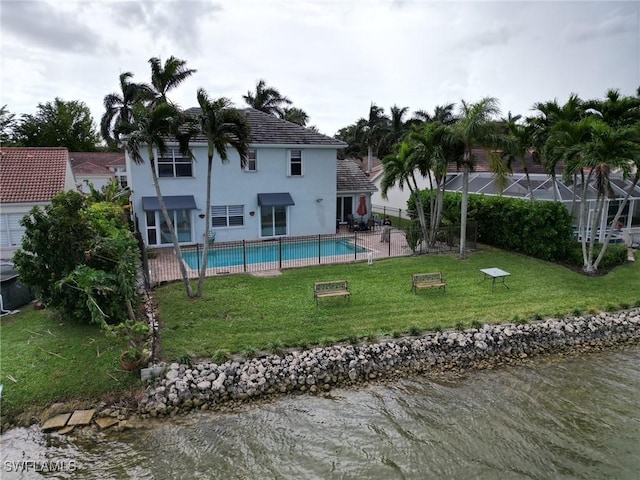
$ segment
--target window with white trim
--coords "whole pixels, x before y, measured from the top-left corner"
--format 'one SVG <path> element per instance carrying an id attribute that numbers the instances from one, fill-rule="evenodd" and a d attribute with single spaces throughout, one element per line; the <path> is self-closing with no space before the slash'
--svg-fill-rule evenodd
<path id="1" fill-rule="evenodd" d="M 223 205 L 221 206 L 211 206 L 211 226 L 214 228 L 235 227 L 244 226 L 244 205 Z"/>
<path id="2" fill-rule="evenodd" d="M 192 159 L 188 156 L 183 154 L 177 149 L 170 149 L 162 155 L 159 154 L 157 159 L 158 175 L 160 177 L 167 177 L 171 178 L 182 177 L 193 177 L 192 166 Z"/>
<path id="3" fill-rule="evenodd" d="M 288 167 L 287 176 L 303 176 L 302 159 L 302 149 L 293 149 L 288 151 Z"/>
<path id="4" fill-rule="evenodd" d="M 0 214 L 0 246 L 7 247 L 20 246 L 21 244 L 22 238 L 25 232 L 25 228 L 20 225 L 20 221 L 27 213 L 21 213 L 17 214 Z"/>
<path id="5" fill-rule="evenodd" d="M 252 172 L 258 171 L 257 170 L 257 151 L 254 149 L 250 149 L 248 152 L 247 156 L 245 159 L 245 171 Z"/>

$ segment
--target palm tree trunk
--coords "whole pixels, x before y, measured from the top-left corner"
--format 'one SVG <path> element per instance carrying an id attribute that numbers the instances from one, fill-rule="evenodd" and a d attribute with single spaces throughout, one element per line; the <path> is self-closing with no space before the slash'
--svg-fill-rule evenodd
<path id="1" fill-rule="evenodd" d="M 372 169 L 373 165 L 373 155 L 372 146 L 369 144 L 367 148 L 367 173 L 370 173 Z"/>
<path id="2" fill-rule="evenodd" d="M 208 260 L 209 238 L 209 233 L 211 216 L 210 214 L 212 173 L 213 159 L 213 154 L 209 151 L 208 159 L 207 182 L 207 190 L 205 212 L 206 212 L 205 223 L 205 230 L 203 247 L 202 262 L 199 274 L 199 279 L 197 288 L 196 297 L 201 297 L 204 285 Z"/>
<path id="3" fill-rule="evenodd" d="M 602 260 L 613 234 L 613 226 L 617 224 L 618 221 L 621 214 L 629 200 L 632 191 L 634 190 L 640 179 L 640 171 L 637 171 L 634 180 L 627 191 L 623 200 L 620 204 L 607 234 L 603 245 L 599 254 L 594 263 L 594 269 L 596 269 Z"/>
<path id="4" fill-rule="evenodd" d="M 466 161 L 463 170 L 463 186 L 461 204 L 460 233 L 460 246 L 459 259 L 463 260 L 466 259 L 466 237 L 467 223 L 468 201 L 469 175 L 469 167 Z M 465 158 L 467 155 L 465 152 Z"/>
<path id="5" fill-rule="evenodd" d="M 155 159 L 152 146 L 148 146 L 149 161 L 152 173 L 153 181 L 156 193 L 164 219 L 169 229 L 172 239 L 175 253 L 177 261 L 178 261 L 182 279 L 186 289 L 188 297 L 192 297 L 193 293 L 181 253 L 179 242 L 174 226 L 173 221 L 169 214 L 160 189 L 155 164 Z"/>

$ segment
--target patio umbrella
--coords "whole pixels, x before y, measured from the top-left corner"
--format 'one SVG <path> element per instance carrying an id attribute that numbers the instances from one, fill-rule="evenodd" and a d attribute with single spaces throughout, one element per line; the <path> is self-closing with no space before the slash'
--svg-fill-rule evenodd
<path id="1" fill-rule="evenodd" d="M 367 205 L 366 196 L 362 193 L 359 200 L 359 203 L 357 209 L 357 213 L 360 217 L 364 217 L 367 213 Z"/>

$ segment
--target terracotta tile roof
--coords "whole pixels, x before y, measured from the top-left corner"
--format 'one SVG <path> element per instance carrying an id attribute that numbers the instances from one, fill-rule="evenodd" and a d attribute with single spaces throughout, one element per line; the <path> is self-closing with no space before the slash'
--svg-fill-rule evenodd
<path id="1" fill-rule="evenodd" d="M 487 156 L 484 150 L 480 148 L 473 148 L 472 153 L 474 156 L 475 165 L 473 171 L 486 173 L 491 172 Z M 546 173 L 543 165 L 534 161 L 531 152 L 530 152 L 525 155 L 525 163 L 530 174 L 542 174 Z M 519 160 L 515 160 L 511 166 L 513 173 L 525 173 L 522 164 Z M 455 165 L 449 165 L 447 170 L 450 172 L 456 172 L 457 170 Z M 557 172 L 561 173 L 564 167 L 560 164 L 556 168 Z"/>
<path id="2" fill-rule="evenodd" d="M 113 167 L 125 167 L 125 156 L 123 152 L 69 152 L 69 158 L 74 172 L 78 166 L 85 163 L 89 163 L 100 166 L 104 168 Z"/>
<path id="3" fill-rule="evenodd" d="M 251 108 L 241 109 L 247 117 L 248 122 L 250 126 L 250 132 L 249 143 L 258 145 L 262 144 L 305 145 L 320 145 L 338 148 L 345 148 L 347 144 L 339 140 L 314 131 L 276 117 L 276 116 L 269 114 Z M 196 115 L 200 113 L 201 109 L 197 107 L 187 109 L 185 113 L 189 115 Z M 196 141 L 206 141 L 206 137 L 202 136 L 195 137 Z"/>
<path id="4" fill-rule="evenodd" d="M 106 167 L 89 162 L 85 162 L 73 167 L 73 171 L 75 175 L 102 175 L 113 176 L 113 172 Z"/>
<path id="5" fill-rule="evenodd" d="M 365 173 L 352 161 L 344 159 L 346 160 L 337 160 L 337 192 L 373 192 L 378 190 L 376 186 L 372 183 Z"/>
<path id="6" fill-rule="evenodd" d="M 49 201 L 57 194 L 65 189 L 65 179 L 68 163 L 68 149 L 58 147 L 36 148 L 2 147 L 0 151 L 0 203 L 21 203 Z"/>

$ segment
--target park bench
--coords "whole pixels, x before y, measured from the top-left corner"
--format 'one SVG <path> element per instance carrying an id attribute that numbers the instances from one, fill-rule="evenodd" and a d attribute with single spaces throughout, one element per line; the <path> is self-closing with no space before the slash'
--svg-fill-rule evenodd
<path id="1" fill-rule="evenodd" d="M 427 288 L 432 288 L 436 287 L 446 290 L 446 282 L 440 272 L 434 272 L 430 273 L 413 274 L 412 279 L 412 289 L 416 294 L 418 289 Z"/>
<path id="2" fill-rule="evenodd" d="M 318 282 L 314 283 L 314 299 L 317 305 L 319 297 L 320 298 L 338 296 L 346 296 L 349 300 L 351 293 L 346 280 L 339 280 L 341 281 Z"/>

